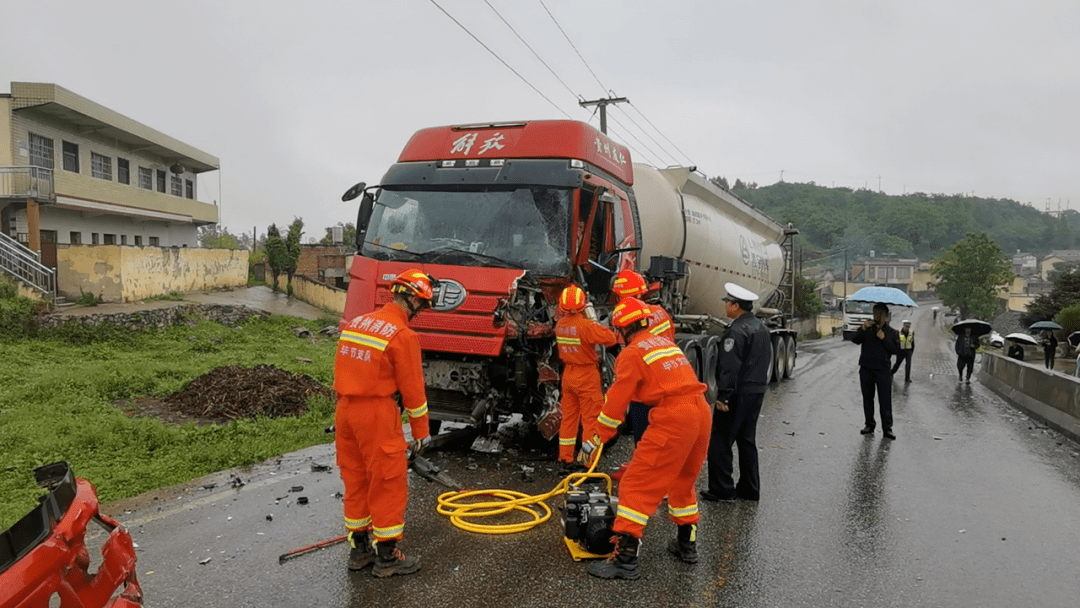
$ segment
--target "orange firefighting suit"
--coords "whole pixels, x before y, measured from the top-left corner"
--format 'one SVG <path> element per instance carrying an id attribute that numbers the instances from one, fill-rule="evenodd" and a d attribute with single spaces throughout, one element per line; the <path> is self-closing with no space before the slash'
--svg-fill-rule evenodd
<path id="1" fill-rule="evenodd" d="M 559 462 L 573 462 L 579 422 L 583 430 L 583 437 L 590 438 L 597 432 L 596 421 L 603 405 L 604 399 L 595 345 L 613 346 L 616 342 L 616 336 L 612 331 L 589 319 L 580 313 L 569 313 L 558 321 L 555 328 L 559 356 L 564 365 L 561 382 L 561 406 L 562 419 L 559 436 Z"/>
<path id="2" fill-rule="evenodd" d="M 698 523 L 699 517 L 695 483 L 706 457 L 711 429 L 711 410 L 704 397 L 706 386 L 700 382 L 683 352 L 671 341 L 643 330 L 633 336 L 616 360 L 616 379 L 606 394 L 606 402 L 597 424 L 600 440 L 605 443 L 614 436 L 632 397 L 652 407 L 649 424 L 620 482 L 617 514 L 613 529 L 640 538 L 648 519 L 667 494 L 669 517 L 678 525 Z"/>
<path id="3" fill-rule="evenodd" d="M 408 496 L 406 444 L 402 430 L 401 415 L 394 395 L 399 391 L 415 439 L 422 439 L 429 435 L 427 407 L 419 338 L 415 332 L 407 327 L 407 314 L 392 301 L 379 310 L 356 318 L 341 333 L 335 360 L 335 389 L 338 394 L 338 403 L 335 416 L 337 461 L 345 487 L 344 512 L 346 527 L 350 532 L 372 529 L 376 542 L 402 538 Z"/>

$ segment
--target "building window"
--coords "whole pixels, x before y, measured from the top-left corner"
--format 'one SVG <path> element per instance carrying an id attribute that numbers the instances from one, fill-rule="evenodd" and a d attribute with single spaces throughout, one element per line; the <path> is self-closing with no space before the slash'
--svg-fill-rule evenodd
<path id="1" fill-rule="evenodd" d="M 91 151 L 91 175 L 95 178 L 108 180 L 112 181 L 112 161 L 111 157 L 104 156 Z"/>
<path id="2" fill-rule="evenodd" d="M 163 170 L 157 170 L 157 191 L 161 193 L 166 193 L 166 172 Z"/>
<path id="3" fill-rule="evenodd" d="M 69 240 L 70 244 L 75 245 L 81 244 L 81 232 L 70 232 Z"/>
<path id="4" fill-rule="evenodd" d="M 100 244 L 99 243 L 99 234 L 97 233 L 92 233 L 91 235 L 92 239 L 91 240 L 91 244 L 96 245 Z"/>
<path id="5" fill-rule="evenodd" d="M 120 238 L 121 242 L 119 243 L 122 245 L 127 245 L 127 235 L 121 235 Z"/>
<path id="6" fill-rule="evenodd" d="M 138 171 L 139 169 L 139 187 L 149 190 L 153 190 L 153 171 L 148 168 L 139 166 Z"/>
<path id="7" fill-rule="evenodd" d="M 126 159 L 118 157 L 117 160 L 117 182 L 124 184 L 130 184 L 129 165 L 129 161 Z"/>
<path id="8" fill-rule="evenodd" d="M 62 142 L 63 158 L 63 166 L 64 170 L 78 173 L 80 172 L 79 161 L 79 145 L 70 142 L 64 141 Z"/>
<path id="9" fill-rule="evenodd" d="M 135 235 L 134 238 L 134 245 L 137 246 L 142 246 L 142 237 L 139 235 Z"/>
<path id="10" fill-rule="evenodd" d="M 889 267 L 888 268 L 888 278 L 890 279 L 895 278 L 895 272 L 896 268 L 891 266 Z"/>
<path id="11" fill-rule="evenodd" d="M 175 196 L 179 197 L 183 196 L 183 188 L 182 179 L 177 175 L 171 175 L 171 194 Z"/>
<path id="12" fill-rule="evenodd" d="M 159 237 L 151 236 L 149 237 L 148 238 L 148 245 L 151 246 L 159 246 Z"/>
<path id="13" fill-rule="evenodd" d="M 186 178 L 185 182 L 186 190 L 186 198 L 190 199 L 194 199 L 194 185 L 192 180 Z"/>
<path id="14" fill-rule="evenodd" d="M 116 245 L 116 234 L 103 234 L 103 243 L 106 245 Z"/>
<path id="15" fill-rule="evenodd" d="M 29 133 L 30 149 L 30 166 L 41 167 L 51 169 L 54 167 L 53 145 L 53 140 L 33 133 Z"/>
<path id="16" fill-rule="evenodd" d="M 896 279 L 910 279 L 910 268 L 905 267 L 897 268 Z"/>

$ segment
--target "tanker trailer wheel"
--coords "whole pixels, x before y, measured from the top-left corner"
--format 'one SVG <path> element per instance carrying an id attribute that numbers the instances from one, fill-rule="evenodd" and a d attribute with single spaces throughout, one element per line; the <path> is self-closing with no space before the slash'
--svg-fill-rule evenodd
<path id="1" fill-rule="evenodd" d="M 785 340 L 787 344 L 786 348 L 787 350 L 787 363 L 784 378 L 790 378 L 794 372 L 796 364 L 796 342 L 794 336 L 786 336 Z"/>
<path id="2" fill-rule="evenodd" d="M 787 342 L 784 336 L 778 336 L 776 343 L 776 375 L 777 381 L 780 381 L 788 376 L 787 361 L 788 363 L 787 348 Z"/>
<path id="3" fill-rule="evenodd" d="M 702 359 L 700 347 L 697 340 L 693 338 L 678 340 L 677 344 L 687 358 L 689 362 L 699 379 L 703 377 L 701 373 L 701 363 Z"/>
<path id="4" fill-rule="evenodd" d="M 771 346 L 769 360 L 769 383 L 777 382 L 778 378 L 776 373 L 777 369 L 778 336 L 776 334 L 771 335 L 770 346 Z"/>
<path id="5" fill-rule="evenodd" d="M 702 354 L 701 368 L 698 374 L 699 379 L 708 386 L 705 396 L 708 402 L 713 405 L 716 401 L 718 392 L 719 361 L 720 355 L 720 339 L 716 336 L 709 335 L 703 337 L 698 341 Z"/>

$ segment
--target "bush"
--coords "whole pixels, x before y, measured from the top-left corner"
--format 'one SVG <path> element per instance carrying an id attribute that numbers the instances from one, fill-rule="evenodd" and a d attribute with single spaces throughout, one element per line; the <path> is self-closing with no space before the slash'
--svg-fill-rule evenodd
<path id="1" fill-rule="evenodd" d="M 5 276 L 0 276 L 0 299 L 9 299 L 18 297 L 18 292 L 16 284 L 12 280 Z"/>
<path id="2" fill-rule="evenodd" d="M 32 336 L 36 327 L 35 316 L 35 304 L 33 300 L 20 296 L 0 298 L 0 340 L 19 340 Z"/>

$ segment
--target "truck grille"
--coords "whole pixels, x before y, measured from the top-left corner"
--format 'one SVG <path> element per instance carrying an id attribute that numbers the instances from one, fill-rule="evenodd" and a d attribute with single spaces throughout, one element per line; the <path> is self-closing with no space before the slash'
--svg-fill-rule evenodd
<path id="1" fill-rule="evenodd" d="M 439 419 L 466 422 L 472 422 L 471 414 L 475 405 L 473 397 L 460 392 L 442 389 L 427 388 L 428 407 L 434 418 Z"/>

